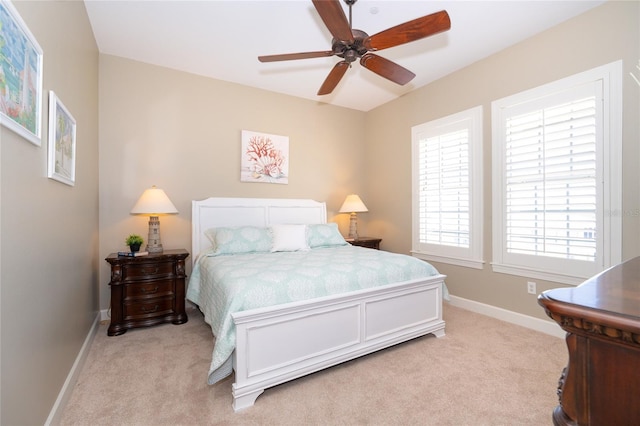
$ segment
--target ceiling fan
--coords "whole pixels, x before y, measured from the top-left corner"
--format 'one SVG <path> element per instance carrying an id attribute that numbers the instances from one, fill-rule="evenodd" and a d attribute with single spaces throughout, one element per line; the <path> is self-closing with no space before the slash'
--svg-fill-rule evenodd
<path id="1" fill-rule="evenodd" d="M 344 59 L 334 66 L 320 88 L 317 94 L 322 95 L 330 94 L 338 84 L 354 60 L 360 58 L 360 64 L 371 71 L 387 79 L 400 85 L 405 85 L 415 77 L 414 73 L 395 63 L 372 52 L 400 45 L 421 39 L 450 29 L 451 25 L 449 16 L 446 11 L 441 11 L 400 24 L 371 36 L 363 31 L 356 29 L 352 29 L 351 15 L 351 9 L 357 0 L 344 0 L 349 8 L 349 21 L 346 17 L 339 0 L 312 0 L 316 10 L 333 37 L 332 44 L 332 50 L 262 56 L 258 56 L 259 62 L 271 62 L 322 57 L 337 56 Z"/>

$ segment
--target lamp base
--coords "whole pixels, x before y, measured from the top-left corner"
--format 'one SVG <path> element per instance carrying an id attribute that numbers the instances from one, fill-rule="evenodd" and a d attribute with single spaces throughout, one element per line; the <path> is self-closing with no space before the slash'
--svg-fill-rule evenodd
<path id="1" fill-rule="evenodd" d="M 352 239 L 356 239 L 358 238 L 357 225 L 357 217 L 355 212 L 350 213 L 350 224 L 348 238 Z"/>
<path id="2" fill-rule="evenodd" d="M 163 248 L 161 244 L 157 246 L 151 246 L 147 245 L 146 250 L 149 253 L 161 253 L 163 252 Z"/>
<path id="3" fill-rule="evenodd" d="M 149 228 L 147 244 L 146 249 L 149 253 L 163 253 L 163 248 L 161 243 L 160 234 L 160 224 L 158 216 L 150 216 L 149 223 Z"/>

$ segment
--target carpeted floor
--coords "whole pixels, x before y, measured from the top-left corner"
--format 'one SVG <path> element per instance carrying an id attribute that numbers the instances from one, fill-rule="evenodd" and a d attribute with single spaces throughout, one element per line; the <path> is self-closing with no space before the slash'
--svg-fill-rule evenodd
<path id="1" fill-rule="evenodd" d="M 189 323 L 177 326 L 169 324 L 150 328 L 130 330 L 122 336 L 107 337 L 107 324 L 102 324 L 61 419 L 61 425 L 216 425 L 251 424 L 280 425 L 511 425 L 551 425 L 551 412 L 557 404 L 556 388 L 561 371 L 567 361 L 567 351 L 563 340 L 445 304 L 446 337 L 438 339 L 430 335 L 337 366 L 267 390 L 257 399 L 255 406 L 234 414 L 231 405 L 232 376 L 213 386 L 206 383 L 213 343 L 210 329 L 193 306 L 188 309 Z"/>

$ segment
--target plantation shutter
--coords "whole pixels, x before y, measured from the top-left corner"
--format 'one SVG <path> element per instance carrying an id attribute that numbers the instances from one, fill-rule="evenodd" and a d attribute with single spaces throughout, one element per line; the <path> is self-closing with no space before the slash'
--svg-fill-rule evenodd
<path id="1" fill-rule="evenodd" d="M 511 253 L 590 261 L 594 261 L 596 257 L 598 181 L 597 146 L 596 128 L 597 110 L 596 96 L 581 94 L 572 99 L 547 107 L 532 110 L 507 117 L 506 122 L 505 171 L 505 209 L 506 252 Z"/>
<path id="2" fill-rule="evenodd" d="M 622 260 L 622 202 L 622 61 L 617 61 L 500 99 L 492 102 L 493 246 L 492 270 L 496 272 L 575 285 Z"/>
<path id="3" fill-rule="evenodd" d="M 419 144 L 418 174 L 419 198 L 419 243 L 424 244 L 432 244 L 469 248 L 470 234 L 469 145 L 469 130 L 465 128 L 441 135 L 437 135 L 420 139 Z"/>

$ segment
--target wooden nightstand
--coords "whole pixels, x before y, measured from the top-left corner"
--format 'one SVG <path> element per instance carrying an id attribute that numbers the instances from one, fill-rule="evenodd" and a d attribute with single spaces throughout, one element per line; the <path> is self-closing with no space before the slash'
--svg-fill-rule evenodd
<path id="1" fill-rule="evenodd" d="M 356 239 L 346 239 L 351 245 L 364 247 L 374 249 L 379 249 L 381 240 L 380 238 L 364 237 L 359 237 Z"/>
<path id="2" fill-rule="evenodd" d="M 105 259 L 111 266 L 111 322 L 107 332 L 110 337 L 125 333 L 129 328 L 145 327 L 168 322 L 175 324 L 182 324 L 188 321 L 185 309 L 185 259 L 190 255 L 185 249 L 179 249 L 150 254 L 145 256 L 133 257 L 118 256 L 116 252 L 111 254 Z"/>

